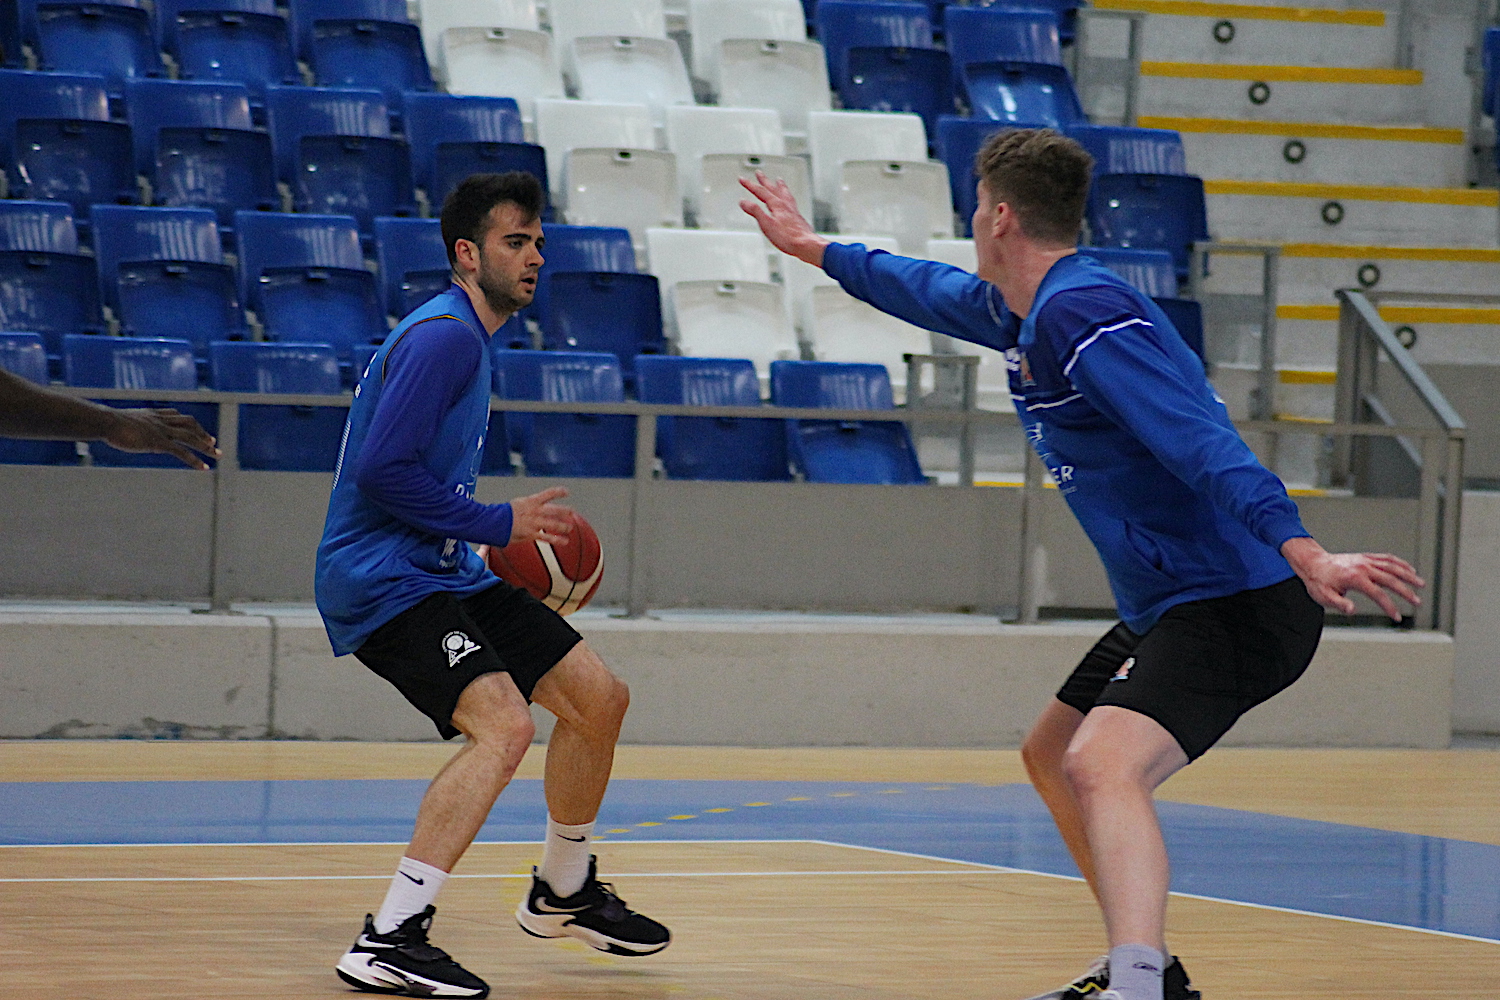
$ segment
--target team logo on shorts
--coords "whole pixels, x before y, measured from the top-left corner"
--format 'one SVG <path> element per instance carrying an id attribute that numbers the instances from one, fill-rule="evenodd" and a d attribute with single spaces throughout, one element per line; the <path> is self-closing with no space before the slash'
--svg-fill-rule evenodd
<path id="1" fill-rule="evenodd" d="M 444 636 L 441 643 L 448 660 L 448 665 L 450 669 L 456 666 L 460 660 L 481 648 L 478 644 L 474 643 L 466 634 L 460 631 L 452 631 Z"/>
<path id="2" fill-rule="evenodd" d="M 1128 680 L 1131 671 L 1136 661 L 1134 657 L 1128 657 L 1109 680 L 1112 682 Z"/>

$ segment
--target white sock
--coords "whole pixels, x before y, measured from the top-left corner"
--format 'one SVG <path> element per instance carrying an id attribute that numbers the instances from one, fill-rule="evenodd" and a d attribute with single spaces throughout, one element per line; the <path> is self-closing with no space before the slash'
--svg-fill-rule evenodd
<path id="1" fill-rule="evenodd" d="M 375 931 L 381 934 L 389 934 L 408 918 L 422 911 L 431 904 L 448 877 L 447 872 L 409 857 L 403 857 L 383 903 L 375 919 Z"/>
<path id="2" fill-rule="evenodd" d="M 549 817 L 543 857 L 538 870 L 538 876 L 549 884 L 558 897 L 563 898 L 576 894 L 584 885 L 587 879 L 591 855 L 591 837 L 595 822 L 573 825 L 560 824 Z"/>
<path id="3" fill-rule="evenodd" d="M 1109 990 L 1119 992 L 1123 1000 L 1163 1000 L 1163 974 L 1166 962 L 1162 953 L 1155 948 L 1143 945 L 1128 944 L 1112 948 L 1109 957 Z"/>

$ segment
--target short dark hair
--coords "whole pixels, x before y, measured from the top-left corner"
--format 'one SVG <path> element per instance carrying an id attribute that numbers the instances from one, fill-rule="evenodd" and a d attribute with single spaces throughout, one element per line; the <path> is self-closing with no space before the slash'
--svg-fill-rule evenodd
<path id="1" fill-rule="evenodd" d="M 1016 211 L 1023 234 L 1037 241 L 1067 245 L 1077 243 L 1094 164 L 1092 156 L 1076 141 L 1052 129 L 1010 129 L 991 136 L 980 149 L 975 160 L 975 175 L 984 182 L 995 203 L 1006 202 Z"/>
<path id="2" fill-rule="evenodd" d="M 446 198 L 441 211 L 441 230 L 451 267 L 457 268 L 455 242 L 462 239 L 481 244 L 491 224 L 490 212 L 496 205 L 508 202 L 515 204 L 522 212 L 528 224 L 541 214 L 545 196 L 540 183 L 531 173 L 513 171 L 506 173 L 483 173 L 470 175 L 460 182 Z"/>

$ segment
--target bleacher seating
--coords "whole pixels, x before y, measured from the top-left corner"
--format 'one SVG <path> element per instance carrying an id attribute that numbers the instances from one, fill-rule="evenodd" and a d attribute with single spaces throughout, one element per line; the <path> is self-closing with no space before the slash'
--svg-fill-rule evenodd
<path id="1" fill-rule="evenodd" d="M 191 342 L 179 339 L 112 337 L 68 334 L 63 341 L 63 364 L 66 383 L 71 386 L 118 389 L 191 391 L 198 388 L 197 367 Z M 186 468 L 172 455 L 126 453 L 101 442 L 90 442 L 89 448 L 94 464 L 109 466 Z M 195 418 L 211 434 L 216 433 L 218 408 L 212 404 L 131 401 L 110 401 L 107 405 L 128 408 L 172 407 Z"/>
<path id="2" fill-rule="evenodd" d="M 614 354 L 619 361 L 627 384 L 633 384 L 636 355 L 661 353 L 665 350 L 659 283 L 654 275 L 601 272 L 559 272 L 551 276 L 547 310 L 540 315 L 544 346 L 549 349 Z"/>
<path id="3" fill-rule="evenodd" d="M 678 282 L 696 280 L 724 280 L 766 282 L 771 280 L 770 267 L 763 238 L 757 232 L 659 229 L 647 231 L 648 254 L 651 272 L 660 279 L 664 295 Z"/>
<path id="4" fill-rule="evenodd" d="M 547 191 L 548 179 L 544 149 L 525 142 L 524 127 L 516 100 L 509 98 L 410 93 L 406 99 L 406 138 L 409 145 L 416 184 L 426 190 L 435 215 L 439 215 L 443 199 L 463 178 L 473 173 L 521 170 L 534 174 Z"/>
<path id="5" fill-rule="evenodd" d="M 42 337 L 50 354 L 60 354 L 64 335 L 104 330 L 93 260 L 79 253 L 77 234 L 68 204 L 52 202 L 0 201 L 0 330 L 37 333 Z"/>
<path id="6" fill-rule="evenodd" d="M 634 417 L 547 413 L 520 415 L 530 419 L 506 421 L 523 426 L 521 433 L 511 432 L 511 444 L 518 444 L 528 476 L 629 477 L 634 473 Z M 495 352 L 498 391 L 507 399 L 565 402 L 620 402 L 624 400 L 622 369 L 613 354 L 551 351 L 508 350 Z"/>
<path id="7" fill-rule="evenodd" d="M 145 77 L 164 75 L 149 12 L 132 0 L 111 0 L 107 2 L 52 2 L 35 6 L 36 40 L 40 70 L 97 74 L 105 79 L 111 98 L 121 98 L 129 81 Z"/>
<path id="8" fill-rule="evenodd" d="M 443 32 L 440 48 L 440 70 L 451 94 L 509 97 L 518 101 L 524 122 L 531 128 L 535 128 L 536 102 L 540 99 L 560 99 L 564 97 L 564 89 L 551 34 L 545 32 L 511 28 L 451 27 Z"/>
<path id="9" fill-rule="evenodd" d="M 1095 159 L 1095 175 L 1123 173 L 1186 174 L 1186 159 L 1180 133 L 1173 130 L 1103 125 L 1075 124 L 1065 127 L 1065 133 L 1083 146 Z"/>
<path id="10" fill-rule="evenodd" d="M 537 99 L 536 104 L 537 142 L 545 148 L 553 202 L 565 210 L 568 181 L 566 171 L 568 155 L 575 149 L 635 149 L 651 151 L 656 148 L 655 135 L 649 110 L 642 104 L 623 104 L 546 99 Z"/>
<path id="11" fill-rule="evenodd" d="M 687 206 L 695 214 L 699 213 L 704 182 L 705 156 L 720 156 L 737 167 L 748 154 L 784 160 L 785 146 L 778 115 L 771 109 L 725 108 L 681 106 L 668 108 L 666 122 L 667 147 L 676 155 L 680 188 Z"/>
<path id="12" fill-rule="evenodd" d="M 0 334 L 0 368 L 38 384 L 45 384 L 49 381 L 48 360 L 45 347 L 40 336 L 34 333 L 7 332 Z M 0 437 L 0 464 L 56 465 L 77 463 L 77 454 L 73 442 L 34 440 Z"/>
<path id="13" fill-rule="evenodd" d="M 943 116 L 938 119 L 936 138 L 937 157 L 948 167 L 952 200 L 960 231 L 964 236 L 972 236 L 972 217 L 977 205 L 976 183 L 978 179 L 974 172 L 974 161 L 978 151 L 989 137 L 1010 125 L 982 119 L 973 119 L 956 116 Z"/>
<path id="14" fill-rule="evenodd" d="M 802 42 L 806 40 L 806 24 L 799 0 L 692 0 L 690 11 L 693 43 L 692 50 L 694 76 L 706 83 L 712 93 L 718 94 L 722 88 L 721 65 L 721 44 L 730 39 L 780 40 Z"/>
<path id="15" fill-rule="evenodd" d="M 445 79 L 441 72 L 442 63 L 441 46 L 443 33 L 450 28 L 511 28 L 534 32 L 541 31 L 536 0 L 422 0 L 420 7 L 421 30 L 428 62 L 439 79 Z"/>
<path id="16" fill-rule="evenodd" d="M 254 470 L 332 472 L 336 465 L 348 410 L 344 407 L 268 405 L 241 405 L 237 446 L 239 467 Z M 209 348 L 209 387 L 221 391 L 290 394 L 338 394 L 341 390 L 339 364 L 333 348 L 325 344 L 305 343 L 215 342 Z"/>
<path id="17" fill-rule="evenodd" d="M 1482 96 L 1482 111 L 1495 118 L 1500 105 L 1500 27 L 1487 27 L 1484 32 L 1481 48 Z"/>
<path id="18" fill-rule="evenodd" d="M 906 424 L 892 422 L 788 421 L 788 449 L 793 465 L 811 482 L 883 484 L 925 483 Z M 782 406 L 872 410 L 895 408 L 889 376 L 883 365 L 809 361 L 775 361 L 771 366 L 772 403 Z"/>
<path id="19" fill-rule="evenodd" d="M 606 37 L 579 37 L 572 42 L 571 63 L 579 97 L 585 100 L 608 101 L 627 95 L 634 101 L 647 104 L 656 127 L 664 127 L 667 108 L 674 105 L 693 105 L 693 93 L 681 50 L 675 42 L 663 38 L 610 36 Z"/>
<path id="20" fill-rule="evenodd" d="M 440 221 L 436 219 L 398 218 L 383 217 L 374 219 L 374 230 L 385 311 L 400 318 L 450 286 L 452 273 L 441 231 Z"/>
<path id="21" fill-rule="evenodd" d="M 809 114 L 809 145 L 812 156 L 814 191 L 821 216 L 834 217 L 841 200 L 845 165 L 855 161 L 879 161 L 883 163 L 927 163 L 926 134 L 921 120 L 917 115 L 835 111 Z"/>
<path id="22" fill-rule="evenodd" d="M 179 79 L 237 81 L 248 86 L 257 105 L 263 104 L 265 88 L 270 85 L 300 82 L 289 26 L 270 0 L 158 0 L 157 16 L 164 45 L 177 62 Z"/>
<path id="23" fill-rule="evenodd" d="M 975 116 L 1018 125 L 1042 125 L 1055 128 L 1088 121 L 1070 77 L 1065 67 L 1044 63 L 1007 61 L 968 63 L 963 68 L 964 87 Z"/>
<path id="24" fill-rule="evenodd" d="M 580 226 L 543 223 L 545 243 L 543 250 L 544 263 L 538 274 L 537 288 L 529 314 L 538 318 L 547 311 L 551 275 L 564 272 L 637 273 L 636 254 L 630 233 L 620 227 Z"/>
<path id="25" fill-rule="evenodd" d="M 956 111 L 950 59 L 946 52 L 940 50 L 858 46 L 850 48 L 846 55 L 848 70 L 846 77 L 839 85 L 841 104 L 844 109 L 913 113 L 921 116 L 929 136 L 933 136 L 938 116 Z"/>
<path id="26" fill-rule="evenodd" d="M 658 420 L 658 452 L 668 478 L 679 479 L 754 481 L 783 481 L 791 479 L 786 452 L 786 432 L 782 421 L 715 417 L 663 417 Z M 637 395 L 642 402 L 682 405 L 755 406 L 762 402 L 755 367 L 749 360 L 655 355 L 636 359 Z"/>
<path id="27" fill-rule="evenodd" d="M 399 111 L 404 93 L 433 90 L 433 82 L 419 28 L 408 20 L 405 0 L 295 0 L 292 6 L 297 23 L 301 49 L 319 86 L 381 89 L 392 109 Z"/>
<path id="28" fill-rule="evenodd" d="M 1172 254 L 1179 279 L 1187 280 L 1192 243 L 1209 239 L 1203 181 L 1194 175 L 1134 174 L 1108 174 L 1096 177 L 1086 213 L 1092 244 L 1103 247 L 1128 247 L 1166 250 Z"/>
<path id="29" fill-rule="evenodd" d="M 806 148 L 809 113 L 830 110 L 831 98 L 825 57 L 821 45 L 811 42 L 751 39 L 729 39 L 720 45 L 721 80 L 720 105 L 732 107 L 769 107 L 779 112 L 789 152 L 802 152 Z"/>
<path id="30" fill-rule="evenodd" d="M 1087 247 L 1080 247 L 1078 254 L 1094 258 L 1147 296 L 1163 298 L 1176 298 L 1178 291 L 1178 281 L 1172 255 L 1166 250 Z"/>
<path id="31" fill-rule="evenodd" d="M 926 3 L 892 2 L 888 0 L 820 0 L 815 13 L 818 39 L 824 49 L 829 79 L 834 88 L 841 91 L 849 77 L 847 51 L 853 47 L 934 48 L 934 42 L 930 11 Z"/>
<path id="32" fill-rule="evenodd" d="M 124 335 L 140 337 L 184 337 L 192 341 L 200 356 L 204 356 L 209 342 L 243 338 L 245 331 L 233 269 L 225 261 L 213 211 L 201 209 L 98 206 L 94 218 L 94 245 L 102 300 L 115 311 Z"/>
<path id="33" fill-rule="evenodd" d="M 564 73 L 571 77 L 575 69 L 571 63 L 574 39 L 588 37 L 667 38 L 665 15 L 661 0 L 616 0 L 603 4 L 593 0 L 549 0 L 548 11 L 554 40 Z"/>
<path id="34" fill-rule="evenodd" d="M 944 32 L 956 86 L 962 87 L 964 67 L 974 63 L 1017 62 L 1062 65 L 1062 57 L 1058 21 L 1055 13 L 1033 5 L 1012 7 L 1008 5 L 970 6 L 949 5 L 944 12 Z"/>
<path id="35" fill-rule="evenodd" d="M 139 197 L 132 160 L 130 128 L 124 123 L 111 121 L 104 80 L 100 76 L 0 70 L 0 163 L 5 170 L 10 196 L 32 200 L 67 201 L 80 221 L 88 218 L 92 203 L 132 203 Z"/>
<path id="36" fill-rule="evenodd" d="M 833 216 L 839 229 L 895 235 L 906 255 L 919 255 L 929 239 L 952 237 L 953 219 L 947 170 L 943 163 L 856 160 L 844 163 Z"/>

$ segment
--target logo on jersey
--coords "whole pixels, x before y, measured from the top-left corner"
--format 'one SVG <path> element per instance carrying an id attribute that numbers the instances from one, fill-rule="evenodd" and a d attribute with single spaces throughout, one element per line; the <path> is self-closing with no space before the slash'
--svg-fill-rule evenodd
<path id="1" fill-rule="evenodd" d="M 1128 680 L 1131 671 L 1136 661 L 1134 657 L 1127 658 L 1110 679 L 1111 682 L 1122 681 Z"/>
<path id="2" fill-rule="evenodd" d="M 1018 368 L 1022 386 L 1025 387 L 1032 387 L 1037 384 L 1032 372 L 1028 357 L 1025 352 L 1018 352 Z"/>
<path id="3" fill-rule="evenodd" d="M 449 669 L 453 668 L 465 657 L 481 648 L 478 644 L 474 643 L 466 634 L 460 631 L 452 631 L 444 636 L 441 643 L 443 649 L 447 656 Z"/>

